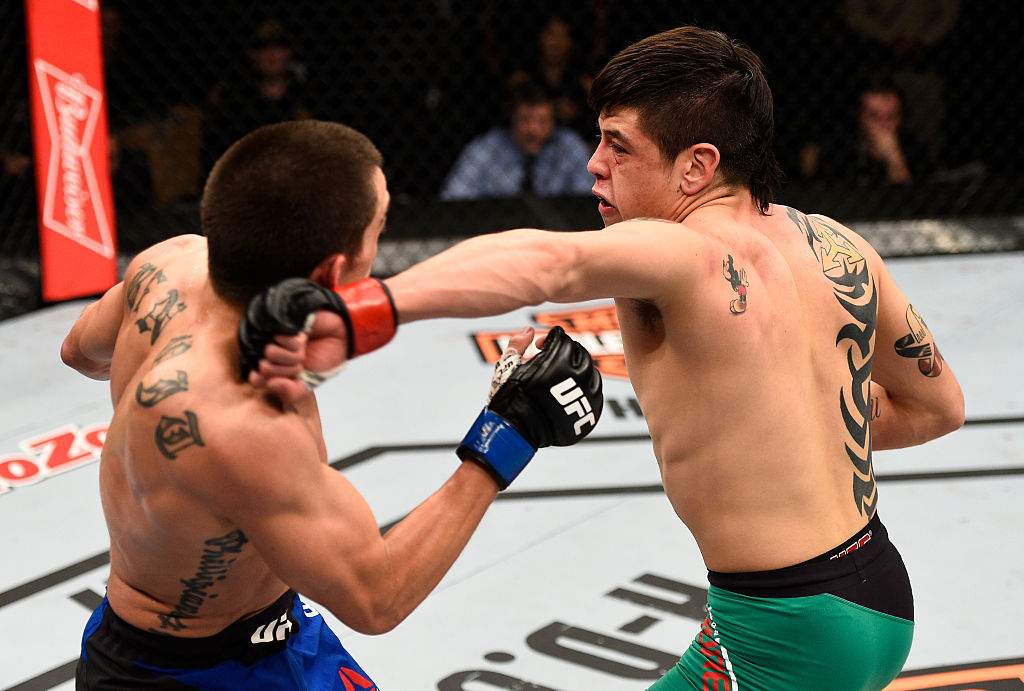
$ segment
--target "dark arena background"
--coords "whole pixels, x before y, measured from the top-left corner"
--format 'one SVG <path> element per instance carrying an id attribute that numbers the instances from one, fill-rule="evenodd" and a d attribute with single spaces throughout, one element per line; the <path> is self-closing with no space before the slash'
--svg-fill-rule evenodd
<path id="1" fill-rule="evenodd" d="M 1024 16 L 1020 3 L 935 1 L 903 2 L 685 2 L 430 0 L 380 2 L 184 2 L 158 4 L 103 1 L 104 57 L 118 248 L 123 259 L 158 239 L 198 230 L 197 200 L 209 166 L 229 143 L 257 125 L 280 119 L 311 117 L 344 121 L 367 133 L 384 151 L 393 201 L 388 238 L 374 273 L 387 276 L 460 237 L 524 225 L 569 230 L 600 226 L 593 198 L 523 198 L 441 202 L 438 191 L 461 149 L 473 137 L 502 122 L 504 87 L 513 76 L 536 69 L 541 31 L 552 16 L 563 17 L 570 43 L 565 95 L 575 100 L 577 114 L 570 123 L 589 142 L 597 129 L 578 88 L 617 50 L 650 33 L 688 22 L 719 29 L 747 43 L 763 57 L 776 100 L 777 153 L 787 177 L 778 201 L 835 217 L 867 235 L 885 256 L 1018 250 L 1024 236 L 1020 129 Z M 0 78 L 6 90 L 0 106 L 0 150 L 3 156 L 0 217 L 0 316 L 6 317 L 40 307 L 36 202 L 31 159 L 23 3 L 10 0 L 0 8 Z M 925 155 L 911 182 L 891 183 L 828 164 L 830 144 L 856 136 L 857 98 L 863 85 L 882 77 L 896 83 L 904 93 L 903 129 Z M 276 42 L 290 49 L 287 95 L 270 106 L 249 93 L 255 49 Z"/>

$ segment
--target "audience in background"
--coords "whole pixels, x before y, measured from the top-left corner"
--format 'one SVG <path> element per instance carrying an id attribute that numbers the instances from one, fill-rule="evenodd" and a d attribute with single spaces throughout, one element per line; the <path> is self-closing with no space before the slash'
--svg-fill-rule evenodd
<path id="1" fill-rule="evenodd" d="M 594 181 L 586 168 L 592 150 L 575 131 L 557 124 L 555 99 L 542 87 L 532 82 L 523 82 L 510 89 L 507 110 L 507 124 L 494 128 L 470 141 L 462 151 L 441 190 L 441 199 L 448 200 L 503 198 L 534 195 L 540 197 L 589 195 Z"/>
<path id="2" fill-rule="evenodd" d="M 559 124 L 572 128 L 584 136 L 594 131 L 594 118 L 587 104 L 587 98 L 593 77 L 585 68 L 584 58 L 572 33 L 572 26 L 568 20 L 559 15 L 550 15 L 540 26 L 536 39 L 535 51 L 524 56 L 524 64 L 512 73 L 508 79 L 509 88 L 532 80 L 547 89 L 554 99 Z"/>
<path id="3" fill-rule="evenodd" d="M 860 92 L 855 109 L 855 122 L 849 127 L 837 127 L 832 136 L 819 145 L 813 144 L 804 149 L 801 159 L 801 172 L 804 177 L 836 180 L 842 179 L 860 182 L 885 182 L 899 184 L 925 179 L 935 168 L 927 148 L 914 135 L 904 129 L 902 118 L 903 100 L 900 90 L 886 77 L 874 77 Z"/>
<path id="4" fill-rule="evenodd" d="M 293 41 L 282 23 L 274 18 L 261 23 L 252 37 L 246 50 L 247 65 L 241 76 L 229 75 L 216 84 L 208 98 L 206 123 L 203 143 L 204 153 L 204 170 L 208 170 L 212 165 L 231 144 L 249 132 L 261 126 L 284 121 L 306 119 L 315 116 L 314 98 L 308 87 L 306 66 L 296 59 Z"/>
<path id="5" fill-rule="evenodd" d="M 961 0 L 843 0 L 840 12 L 848 27 L 859 40 L 854 52 L 862 63 L 884 66 L 903 95 L 903 120 L 906 131 L 914 132 L 919 142 L 926 146 L 931 157 L 938 158 L 946 145 L 947 77 L 938 66 L 948 62 L 937 58 L 960 17 Z"/>

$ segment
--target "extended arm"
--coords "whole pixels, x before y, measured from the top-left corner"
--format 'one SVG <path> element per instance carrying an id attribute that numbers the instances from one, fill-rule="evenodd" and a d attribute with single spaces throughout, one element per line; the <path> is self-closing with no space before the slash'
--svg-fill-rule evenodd
<path id="1" fill-rule="evenodd" d="M 430 318 L 489 316 L 548 301 L 571 302 L 613 297 L 644 299 L 659 303 L 668 295 L 689 295 L 687 288 L 695 279 L 694 255 L 702 250 L 703 238 L 682 225 L 663 221 L 637 220 L 618 224 L 601 231 L 565 232 L 519 229 L 471 238 L 384 281 L 400 324 Z M 258 333 L 293 335 L 241 339 L 243 352 L 266 355 L 248 377 L 253 386 L 269 389 L 288 403 L 308 393 L 300 377 L 306 369 L 318 372 L 334 370 L 345 361 L 346 321 L 325 308 L 318 310 L 309 335 L 296 332 L 301 318 L 278 316 L 270 305 L 295 304 L 295 300 L 268 300 L 261 296 L 251 303 L 247 321 L 261 322 Z M 347 321 L 366 324 L 365 316 L 352 314 Z M 267 308 L 256 305 L 256 301 L 266 302 Z"/>
<path id="2" fill-rule="evenodd" d="M 599 231 L 563 232 L 522 229 L 470 238 L 428 259 L 385 281 L 393 296 L 400 323 L 440 317 L 475 317 L 499 314 L 548 301 L 573 302 L 604 298 L 658 299 L 669 284 L 679 286 L 691 264 L 685 258 L 696 237 L 682 225 L 653 221 L 631 221 Z"/>
<path id="3" fill-rule="evenodd" d="M 499 488 L 506 488 L 542 446 L 575 444 L 593 429 L 602 411 L 601 378 L 585 349 L 557 328 L 546 337 L 541 353 L 528 363 L 518 364 L 518 352 L 525 352 L 534 331 L 529 327 L 510 340 L 510 351 L 501 359 L 492 382 L 493 395 L 457 450 L 465 461 L 446 483 L 382 537 L 368 506 L 346 479 L 322 463 L 308 434 L 302 436 L 302 421 L 272 418 L 272 423 L 284 426 L 283 433 L 260 426 L 264 436 L 247 453 L 239 450 L 234 440 L 225 438 L 235 462 L 230 476 L 199 482 L 200 487 L 223 488 L 208 497 L 239 525 L 280 578 L 294 588 L 326 606 L 347 625 L 367 633 L 381 633 L 396 626 L 432 591 L 463 549 Z M 251 470 L 251 463 L 237 460 L 253 458 L 270 458 L 266 471 Z"/>
<path id="4" fill-rule="evenodd" d="M 62 344 L 61 351 L 61 358 L 64 363 L 91 378 L 99 380 L 109 380 L 111 362 L 114 348 L 125 308 L 123 283 L 118 283 L 104 294 L 99 300 L 89 304 L 75 322 Z"/>

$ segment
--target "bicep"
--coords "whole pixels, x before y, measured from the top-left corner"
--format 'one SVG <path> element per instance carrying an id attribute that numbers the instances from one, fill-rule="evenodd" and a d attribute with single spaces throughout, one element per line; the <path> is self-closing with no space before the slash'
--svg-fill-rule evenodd
<path id="1" fill-rule="evenodd" d="M 893 279 L 887 268 L 879 259 L 876 271 L 878 283 L 878 308 L 875 353 L 872 378 L 884 387 L 891 398 L 916 403 L 921 408 L 933 408 L 955 404 L 958 399 L 962 400 L 959 385 L 942 356 L 932 332 L 914 306 Z"/>
<path id="2" fill-rule="evenodd" d="M 702 239 L 680 224 L 651 220 L 637 220 L 619 223 L 604 230 L 578 234 L 576 245 L 577 258 L 572 264 L 572 270 L 566 272 L 567 284 L 563 301 L 603 298 L 628 298 L 658 302 L 683 292 L 697 274 L 698 259 L 707 249 L 701 246 Z"/>

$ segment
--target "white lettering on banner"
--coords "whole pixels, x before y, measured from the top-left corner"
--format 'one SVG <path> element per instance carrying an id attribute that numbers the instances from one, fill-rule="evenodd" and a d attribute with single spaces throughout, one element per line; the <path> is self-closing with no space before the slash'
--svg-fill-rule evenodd
<path id="1" fill-rule="evenodd" d="M 84 183 L 84 171 L 83 160 L 87 155 L 83 148 L 83 143 L 78 124 L 86 122 L 89 114 L 87 95 L 81 90 L 84 83 L 80 75 L 73 75 L 71 83 L 57 82 L 54 87 L 54 102 L 58 115 L 57 119 L 60 145 L 60 176 L 63 194 L 65 220 L 74 237 L 84 236 L 86 232 L 86 206 L 89 196 Z"/>
<path id="2" fill-rule="evenodd" d="M 0 496 L 16 487 L 32 485 L 67 471 L 98 460 L 105 440 L 107 425 L 102 424 L 81 428 L 71 425 L 48 432 L 19 443 L 23 453 L 0 456 Z"/>
<path id="3" fill-rule="evenodd" d="M 70 75 L 44 60 L 36 59 L 34 65 L 51 145 L 44 192 L 43 219 L 44 225 L 108 259 L 114 255 L 114 243 L 90 149 L 100 116 L 103 93 L 87 84 L 81 74 Z"/>

